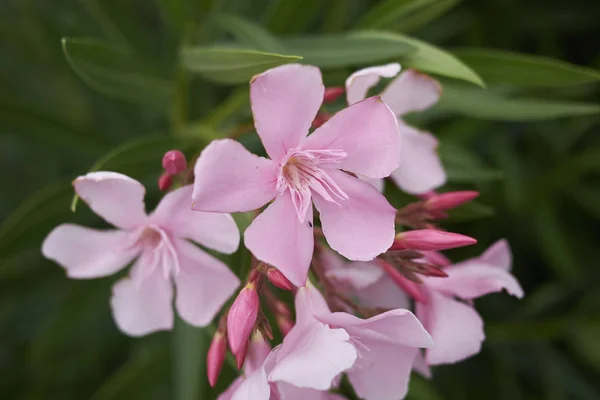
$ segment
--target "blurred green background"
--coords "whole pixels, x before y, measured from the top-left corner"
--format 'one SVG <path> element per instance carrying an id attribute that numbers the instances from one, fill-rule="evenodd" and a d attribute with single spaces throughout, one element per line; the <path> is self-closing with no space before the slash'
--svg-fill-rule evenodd
<path id="1" fill-rule="evenodd" d="M 489 84 L 486 92 L 469 82 L 459 82 L 445 66 L 428 72 L 445 75 L 446 96 L 439 108 L 410 119 L 435 133 L 441 141 L 440 151 L 450 176 L 445 189 L 474 188 L 483 193 L 476 203 L 457 210 L 444 227 L 478 238 L 480 244 L 449 254 L 453 259 L 474 256 L 498 238 L 507 237 L 514 249 L 514 272 L 525 288 L 526 298 L 520 302 L 501 293 L 476 301 L 486 321 L 487 340 L 481 354 L 457 365 L 435 367 L 433 380 L 413 379 L 409 399 L 600 399 L 600 225 L 600 116 L 599 112 L 600 24 L 600 2 L 581 0 L 441 0 L 437 1 L 297 0 L 54 0 L 5 0 L 0 3 L 0 293 L 0 397 L 4 399 L 214 399 L 236 374 L 227 364 L 216 391 L 208 388 L 203 373 L 203 353 L 211 334 L 179 323 L 175 331 L 132 340 L 118 332 L 111 318 L 107 299 L 115 277 L 89 281 L 68 280 L 60 267 L 40 257 L 40 243 L 53 226 L 68 221 L 103 227 L 83 203 L 72 214 L 70 180 L 94 167 L 127 173 L 148 185 L 148 210 L 158 201 L 157 181 L 163 151 L 182 147 L 191 157 L 210 139 L 234 131 L 239 124 L 250 123 L 246 84 L 227 85 L 210 66 L 187 67 L 202 73 L 195 77 L 180 66 L 178 46 L 223 43 L 226 49 L 236 39 L 242 45 L 288 55 L 301 55 L 324 67 L 326 84 L 339 86 L 353 69 L 390 60 L 418 67 L 413 58 L 373 47 L 357 48 L 328 39 L 341 53 L 308 56 L 313 46 L 276 39 L 305 34 L 335 34 L 359 27 L 406 33 L 456 53 Z M 525 63 L 522 68 L 482 59 L 464 47 L 511 50 L 560 59 L 592 69 L 572 74 L 545 74 L 546 69 Z M 61 49 L 62 38 L 97 38 L 111 48 L 66 47 L 75 72 Z M 251 133 L 240 138 L 250 148 L 258 143 Z M 227 260 L 238 269 L 240 253 Z M 390 190 L 394 204 L 406 200 Z"/>

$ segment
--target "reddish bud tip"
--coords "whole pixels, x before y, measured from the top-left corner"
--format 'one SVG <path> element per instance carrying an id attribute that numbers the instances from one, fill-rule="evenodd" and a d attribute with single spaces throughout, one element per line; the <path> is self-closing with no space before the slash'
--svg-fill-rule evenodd
<path id="1" fill-rule="evenodd" d="M 218 379 L 226 355 L 227 345 L 226 337 L 221 332 L 217 331 L 213 337 L 212 341 L 207 354 L 207 374 L 209 383 L 211 387 L 214 387 Z"/>
<path id="2" fill-rule="evenodd" d="M 320 127 L 331 118 L 331 114 L 330 114 L 326 112 L 319 112 L 316 116 L 312 123 L 312 127 L 316 129 Z"/>
<path id="3" fill-rule="evenodd" d="M 325 89 L 323 101 L 324 104 L 334 103 L 337 99 L 345 93 L 345 88 L 343 87 L 330 87 Z"/>
<path id="4" fill-rule="evenodd" d="M 425 204 L 426 208 L 432 211 L 444 211 L 455 208 L 474 199 L 480 195 L 477 191 L 456 191 L 454 192 L 449 192 L 435 195 L 428 198 Z"/>
<path id="5" fill-rule="evenodd" d="M 280 271 L 275 268 L 269 268 L 267 272 L 267 277 L 270 282 L 275 286 L 281 289 L 291 291 L 293 290 L 294 286 Z"/>
<path id="6" fill-rule="evenodd" d="M 164 154 L 162 161 L 162 166 L 168 173 L 172 175 L 176 175 L 182 172 L 186 169 L 187 165 L 187 161 L 185 155 L 181 151 L 175 150 L 170 150 Z"/>
<path id="7" fill-rule="evenodd" d="M 476 239 L 464 235 L 433 229 L 416 230 L 408 231 L 397 234 L 393 244 L 390 250 L 394 250 L 409 249 L 421 251 L 436 251 L 460 247 L 471 245 L 477 243 Z"/>
<path id="8" fill-rule="evenodd" d="M 382 260 L 378 260 L 380 266 L 384 271 L 397 286 L 416 301 L 422 302 L 426 302 L 426 298 L 420 287 L 417 283 L 413 282 L 406 278 L 397 270 L 393 266 L 386 262 Z"/>
<path id="9" fill-rule="evenodd" d="M 249 283 L 241 290 L 230 309 L 227 318 L 227 330 L 229 343 L 232 353 L 237 354 L 245 343 L 247 342 L 251 334 L 258 315 L 259 307 L 259 297 L 254 283 Z"/>
<path id="10" fill-rule="evenodd" d="M 246 340 L 243 344 L 243 345 L 239 350 L 236 354 L 235 352 L 236 365 L 238 369 L 241 369 L 243 365 L 247 355 L 248 351 L 248 340 Z"/>
<path id="11" fill-rule="evenodd" d="M 167 173 L 163 173 L 159 178 L 158 180 L 158 184 L 159 190 L 164 192 L 165 191 L 169 190 L 173 183 L 173 179 L 171 175 Z"/>

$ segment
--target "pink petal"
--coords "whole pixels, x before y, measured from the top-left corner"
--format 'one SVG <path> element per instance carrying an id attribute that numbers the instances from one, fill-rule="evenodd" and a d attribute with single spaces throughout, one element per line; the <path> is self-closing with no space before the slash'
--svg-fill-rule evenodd
<path id="1" fill-rule="evenodd" d="M 329 389 L 337 375 L 351 367 L 357 358 L 355 347 L 349 342 L 350 336 L 342 329 L 333 329 L 315 320 L 297 323 L 294 327 L 285 337 L 277 355 L 277 361 L 269 376 L 271 382 L 283 381 L 298 387 L 325 390 Z"/>
<path id="2" fill-rule="evenodd" d="M 226 264 L 206 253 L 196 246 L 184 240 L 174 240 L 179 259 L 180 270 L 174 279 L 177 291 L 176 302 L 177 311 L 184 320 L 194 326 L 205 326 L 209 324 L 217 313 L 231 296 L 240 283 L 239 279 L 231 271 Z"/>
<path id="3" fill-rule="evenodd" d="M 251 339 L 246 359 L 244 366 L 244 373 L 247 375 L 262 367 L 265 362 L 271 351 L 271 347 L 267 341 L 259 334 L 255 334 Z"/>
<path id="4" fill-rule="evenodd" d="M 391 172 L 398 167 L 400 155 L 400 141 L 397 120 L 387 105 L 378 97 L 370 97 L 339 112 L 308 137 L 302 148 L 309 150 L 341 150 L 347 153 L 346 157 L 336 164 L 335 167 L 372 178 L 383 178 L 389 176 Z"/>
<path id="5" fill-rule="evenodd" d="M 324 88 L 320 71 L 317 67 L 297 64 L 290 64 L 272 69 L 254 77 L 250 84 L 250 92 L 251 106 L 257 131 L 268 154 L 273 160 L 278 161 L 286 154 L 288 150 L 299 146 L 308 133 L 310 126 L 318 111 L 323 100 Z"/>
<path id="6" fill-rule="evenodd" d="M 414 70 L 407 70 L 402 73 L 388 85 L 381 95 L 383 99 L 389 106 L 397 116 L 400 116 L 413 111 L 421 111 L 429 108 L 437 102 L 442 92 L 442 87 L 437 81 L 427 75 L 421 73 Z"/>
<path id="7" fill-rule="evenodd" d="M 264 205 L 276 195 L 276 186 L 278 167 L 273 161 L 257 156 L 249 152 L 239 143 L 230 139 L 212 141 L 202 152 L 196 163 L 194 170 L 195 176 L 191 205 L 194 210 L 213 212 L 243 212 L 257 209 Z"/>
<path id="8" fill-rule="evenodd" d="M 396 400 L 404 398 L 408 390 L 408 385 L 413 362 L 418 350 L 417 348 L 402 346 L 391 346 L 375 341 L 369 340 L 364 342 L 365 350 L 353 368 L 346 373 L 358 397 L 367 400 Z"/>
<path id="9" fill-rule="evenodd" d="M 125 229 L 132 229 L 146 222 L 147 218 L 144 204 L 145 188 L 141 183 L 123 174 L 112 172 L 93 172 L 77 178 L 73 183 L 76 192 L 88 205 L 94 212 L 113 225 Z"/>
<path id="10" fill-rule="evenodd" d="M 267 379 L 267 374 L 264 368 L 260 368 L 245 377 L 247 378 L 243 380 L 231 398 L 233 400 L 270 400 L 271 391 L 269 383 Z"/>
<path id="11" fill-rule="evenodd" d="M 217 400 L 231 400 L 233 396 L 238 389 L 244 380 L 246 378 L 242 376 L 239 376 L 230 384 L 228 388 L 217 397 Z"/>
<path id="12" fill-rule="evenodd" d="M 278 382 L 276 385 L 281 400 L 347 400 L 345 397 L 335 394 L 330 393 L 326 391 L 322 391 L 308 388 L 299 388 L 290 384 L 283 382 Z"/>
<path id="13" fill-rule="evenodd" d="M 66 269 L 67 275 L 71 278 L 96 278 L 111 275 L 129 264 L 139 252 L 138 247 L 132 247 L 128 241 L 128 232 L 113 230 L 102 231 L 71 224 L 62 224 L 54 229 L 46 238 L 42 246 L 42 252 L 45 257 L 54 261 Z"/>
<path id="14" fill-rule="evenodd" d="M 381 277 L 378 281 L 368 286 L 357 291 L 356 295 L 362 305 L 367 307 L 388 309 L 409 308 L 409 297 L 386 275 Z"/>
<path id="15" fill-rule="evenodd" d="M 448 277 L 442 278 L 431 277 L 426 279 L 426 284 L 433 289 L 464 299 L 473 299 L 490 293 L 499 292 L 504 289 L 510 294 L 519 298 L 523 297 L 524 293 L 518 281 L 508 272 L 504 269 L 483 264 L 475 260 L 444 268 L 444 272 L 448 273 Z"/>
<path id="16" fill-rule="evenodd" d="M 234 252 L 238 249 L 240 235 L 236 224 L 231 215 L 222 213 L 210 213 L 191 210 L 193 185 L 188 185 L 165 195 L 156 209 L 150 217 L 151 220 L 178 237 L 190 239 L 202 245 L 220 252 L 229 254 Z"/>
<path id="17" fill-rule="evenodd" d="M 331 312 L 321 292 L 309 282 L 305 287 L 301 287 L 297 290 L 295 298 L 296 324 L 302 324 L 314 320 L 316 316 L 329 315 Z"/>
<path id="18" fill-rule="evenodd" d="M 376 265 L 366 262 L 353 262 L 334 270 L 327 271 L 327 277 L 335 280 L 339 283 L 350 287 L 354 291 L 366 288 L 378 281 L 384 274 L 381 268 Z"/>
<path id="19" fill-rule="evenodd" d="M 296 286 L 304 287 L 314 248 L 314 241 L 312 225 L 312 207 L 309 207 L 304 223 L 299 221 L 288 191 L 276 198 L 274 202 L 262 213 L 257 217 L 247 229 L 244 236 L 245 245 L 253 254 L 256 258 L 277 268 Z"/>
<path id="20" fill-rule="evenodd" d="M 433 338 L 435 346 L 426 350 L 426 360 L 429 365 L 435 365 L 453 363 L 467 358 L 479 352 L 485 336 L 483 330 L 483 321 L 475 309 L 471 306 L 430 290 L 429 302 L 425 304 L 417 301 L 416 310 L 417 314 Z"/>
<path id="21" fill-rule="evenodd" d="M 378 190 L 378 191 L 383 193 L 385 184 L 385 180 L 381 178 L 371 178 L 361 175 L 357 175 L 358 178 L 370 184 Z"/>
<path id="22" fill-rule="evenodd" d="M 350 260 L 369 261 L 389 249 L 393 242 L 395 233 L 395 219 L 396 211 L 387 201 L 383 195 L 370 185 L 356 178 L 339 171 L 331 171 L 330 175 L 338 186 L 349 196 L 348 200 L 339 201 L 339 205 L 325 200 L 315 193 L 313 201 L 320 215 L 324 235 L 331 248 Z"/>
<path id="23" fill-rule="evenodd" d="M 425 359 L 423 354 L 419 350 L 413 362 L 413 370 L 420 374 L 422 376 L 428 379 L 432 378 L 432 373 L 430 368 Z"/>
<path id="24" fill-rule="evenodd" d="M 394 181 L 404 192 L 412 194 L 422 194 L 442 186 L 446 181 L 446 174 L 441 162 L 437 151 L 438 145 L 437 139 L 429 133 L 420 131 L 407 125 L 399 120 L 399 130 L 401 134 L 402 145 L 399 168 L 392 172 L 391 177 Z"/>
<path id="25" fill-rule="evenodd" d="M 347 101 L 349 105 L 359 102 L 367 97 L 368 90 L 377 84 L 381 78 L 391 78 L 397 75 L 401 71 L 401 66 L 397 63 L 391 63 L 385 65 L 365 68 L 355 72 L 348 77 L 345 83 L 347 96 Z"/>
<path id="26" fill-rule="evenodd" d="M 114 318 L 120 330 L 131 336 L 140 336 L 162 330 L 170 330 L 173 325 L 174 316 L 172 306 L 173 289 L 170 280 L 164 278 L 161 268 L 156 268 L 153 272 L 145 276 L 143 280 L 128 278 L 121 279 L 113 287 L 113 292 L 110 302 Z M 144 268 L 142 257 L 136 263 L 135 268 Z"/>
<path id="27" fill-rule="evenodd" d="M 493 244 L 479 257 L 479 261 L 484 264 L 492 266 L 501 268 L 507 271 L 510 271 L 512 266 L 512 255 L 509 243 L 506 239 L 501 239 Z"/>

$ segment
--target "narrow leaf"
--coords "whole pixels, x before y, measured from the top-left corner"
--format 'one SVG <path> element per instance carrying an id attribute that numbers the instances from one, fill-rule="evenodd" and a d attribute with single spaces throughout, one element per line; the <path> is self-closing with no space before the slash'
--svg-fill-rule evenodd
<path id="1" fill-rule="evenodd" d="M 438 0 L 429 4 L 425 7 L 420 8 L 406 17 L 399 20 L 390 27 L 395 31 L 409 33 L 416 30 L 441 17 L 461 2 L 461 0 Z"/>
<path id="2" fill-rule="evenodd" d="M 174 340 L 173 347 L 174 354 L 173 359 L 173 374 L 175 394 L 174 398 L 177 400 L 195 400 L 203 398 L 203 387 L 207 381 L 205 369 L 205 365 L 206 353 L 208 346 L 207 336 L 203 329 L 191 326 L 177 317 L 175 325 L 173 339 Z"/>
<path id="3" fill-rule="evenodd" d="M 285 48 L 282 42 L 263 27 L 259 25 L 241 17 L 233 15 L 222 14 L 217 16 L 213 20 L 218 26 L 234 36 L 237 41 L 256 49 L 269 52 L 285 54 Z"/>
<path id="4" fill-rule="evenodd" d="M 361 19 L 357 25 L 360 28 L 367 28 L 374 29 L 387 28 L 404 17 L 408 16 L 414 11 L 436 2 L 436 0 L 387 0 L 378 3 L 376 6 L 372 7 L 366 15 Z"/>

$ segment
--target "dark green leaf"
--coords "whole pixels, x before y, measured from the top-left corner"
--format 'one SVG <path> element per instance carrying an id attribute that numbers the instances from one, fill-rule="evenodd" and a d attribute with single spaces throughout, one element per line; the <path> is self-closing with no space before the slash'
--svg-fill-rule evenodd
<path id="1" fill-rule="evenodd" d="M 195 7 L 201 3 L 210 3 L 210 1 L 184 0 L 156 0 L 162 13 L 164 19 L 168 22 L 172 29 L 176 31 L 182 37 L 185 35 L 186 29 L 190 27 L 190 22 L 193 21 L 195 14 Z"/>
<path id="2" fill-rule="evenodd" d="M 263 24 L 271 31 L 279 34 L 284 33 L 290 34 L 300 32 L 314 19 L 323 3 L 321 0 L 273 0 L 268 7 L 263 18 Z"/>
<path id="3" fill-rule="evenodd" d="M 437 19 L 459 4 L 462 0 L 436 0 L 436 1 L 422 8 L 415 11 L 405 18 L 402 18 L 391 27 L 393 30 L 401 32 L 409 33 L 418 29 Z"/>
<path id="4" fill-rule="evenodd" d="M 457 183 L 472 183 L 492 181 L 497 180 L 502 178 L 502 172 L 488 167 L 472 152 L 465 147 L 447 140 L 442 142 L 439 148 L 439 154 L 447 174 L 449 181 Z"/>
<path id="5" fill-rule="evenodd" d="M 133 101 L 163 105 L 168 101 L 170 94 L 170 87 L 169 83 L 152 74 L 148 68 L 132 59 L 128 54 L 101 41 L 93 39 L 78 39 L 62 38 L 62 47 L 69 64 L 80 77 L 93 88 L 107 95 Z"/>
<path id="6" fill-rule="evenodd" d="M 220 83 L 231 84 L 248 83 L 253 76 L 271 68 L 300 60 L 303 57 L 288 55 L 284 55 L 248 50 L 226 48 L 184 47 L 181 52 L 183 66 L 193 72 L 201 74 L 205 79 Z"/>
<path id="7" fill-rule="evenodd" d="M 493 207 L 483 204 L 477 201 L 472 201 L 455 209 L 449 211 L 450 222 L 462 222 L 475 220 L 490 217 L 494 215 L 495 211 Z"/>
<path id="8" fill-rule="evenodd" d="M 581 185 L 568 189 L 568 193 L 575 202 L 578 203 L 581 208 L 590 214 L 594 218 L 600 221 L 600 188 L 595 186 L 587 185 Z"/>
<path id="9" fill-rule="evenodd" d="M 206 381 L 205 362 L 208 345 L 207 336 L 203 329 L 191 326 L 177 317 L 173 337 L 174 342 L 173 374 L 175 394 L 175 400 L 196 400 L 202 398 L 203 390 Z"/>
<path id="10" fill-rule="evenodd" d="M 316 65 L 323 68 L 335 68 L 349 66 L 369 65 L 397 58 L 413 51 L 413 47 L 406 43 L 384 37 L 369 37 L 356 34 L 311 36 L 289 38 L 283 41 L 291 53 L 302 55 L 304 63 Z"/>
<path id="11" fill-rule="evenodd" d="M 562 61 L 540 56 L 536 56 L 501 50 L 497 50 L 470 48 L 459 48 L 452 52 L 470 66 L 489 84 L 508 84 L 524 86 L 534 86 L 549 87 L 575 85 L 596 82 L 600 81 L 600 71 L 575 65 Z"/>
<path id="12" fill-rule="evenodd" d="M 431 382 L 432 381 L 427 380 L 420 376 L 413 374 L 411 378 L 409 391 L 407 397 L 408 400 L 443 400 L 443 398 L 436 390 Z"/>
<path id="13" fill-rule="evenodd" d="M 243 18 L 233 15 L 220 14 L 213 19 L 218 26 L 234 36 L 237 41 L 244 44 L 261 51 L 284 54 L 286 50 L 282 42 L 261 26 Z"/>
<path id="14" fill-rule="evenodd" d="M 369 29 L 379 29 L 392 28 L 399 31 L 408 32 L 416 29 L 435 19 L 457 4 L 461 0 L 386 0 L 371 8 L 367 14 L 362 18 L 358 24 L 358 28 Z"/>

